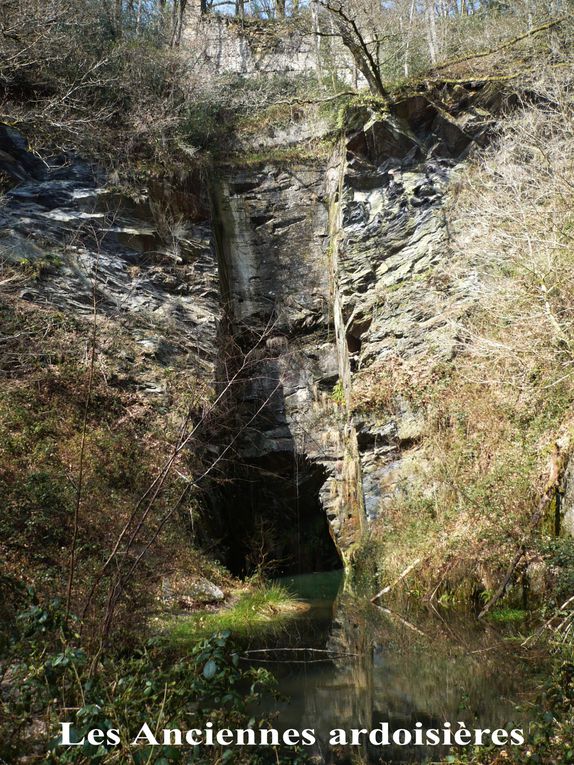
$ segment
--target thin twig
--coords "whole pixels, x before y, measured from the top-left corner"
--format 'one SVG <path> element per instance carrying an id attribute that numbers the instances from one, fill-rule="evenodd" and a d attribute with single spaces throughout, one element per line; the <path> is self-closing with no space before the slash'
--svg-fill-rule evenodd
<path id="1" fill-rule="evenodd" d="M 92 289 L 92 306 L 93 310 L 92 327 L 90 342 L 90 356 L 87 388 L 84 406 L 77 485 L 73 519 L 73 529 L 70 552 L 66 602 L 66 619 L 70 616 L 72 594 L 76 565 L 76 559 L 80 512 L 81 512 L 87 426 L 92 395 L 94 377 L 97 335 L 97 278 L 99 262 L 99 249 L 97 249 Z"/>

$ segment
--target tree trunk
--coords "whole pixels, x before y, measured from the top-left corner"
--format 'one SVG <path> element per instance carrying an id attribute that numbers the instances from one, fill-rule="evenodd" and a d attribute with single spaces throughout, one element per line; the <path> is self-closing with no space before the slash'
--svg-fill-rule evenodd
<path id="1" fill-rule="evenodd" d="M 277 16 L 282 18 L 285 17 L 286 7 L 286 0 L 276 0 L 276 12 Z"/>
<path id="2" fill-rule="evenodd" d="M 427 26 L 427 39 L 428 43 L 430 60 L 433 65 L 437 63 L 438 54 L 437 31 L 434 4 L 433 0 L 427 0 L 426 6 Z"/>
<path id="3" fill-rule="evenodd" d="M 527 4 L 528 26 L 528 30 L 530 31 L 533 29 L 534 25 L 534 15 L 531 3 L 529 1 Z"/>
<path id="4" fill-rule="evenodd" d="M 329 11 L 343 43 L 348 49 L 352 55 L 358 68 L 366 79 L 372 93 L 390 102 L 391 98 L 383 83 L 377 54 L 373 55 L 371 42 L 366 39 L 355 17 L 349 12 L 340 0 L 332 3 L 328 0 L 317 0 L 319 5 Z M 377 42 L 377 53 L 379 47 Z"/>
<path id="5" fill-rule="evenodd" d="M 410 51 L 413 27 L 413 23 L 415 11 L 415 6 L 416 0 L 412 0 L 409 11 L 408 20 L 408 26 L 406 31 L 404 55 L 404 73 L 407 78 L 410 73 Z M 402 16 L 401 18 L 401 24 L 402 22 Z"/>
<path id="6" fill-rule="evenodd" d="M 319 33 L 320 31 L 318 11 L 317 5 L 314 2 L 311 6 L 311 13 L 312 25 L 316 59 L 317 73 L 320 82 L 321 81 L 322 75 L 322 47 L 321 45 L 322 39 Z"/>
<path id="7" fill-rule="evenodd" d="M 173 0 L 172 13 L 172 26 L 171 47 L 175 47 L 180 44 L 183 27 L 183 20 L 187 3 L 187 0 Z"/>
<path id="8" fill-rule="evenodd" d="M 136 19 L 136 32 L 139 33 L 141 25 L 142 13 L 142 0 L 138 0 Z"/>
<path id="9" fill-rule="evenodd" d="M 114 30 L 117 36 L 121 36 L 122 32 L 123 20 L 123 4 L 122 0 L 116 0 L 114 8 Z"/>
<path id="10" fill-rule="evenodd" d="M 341 37 L 342 41 L 352 54 L 359 70 L 366 79 L 372 93 L 388 98 L 388 95 L 381 81 L 380 76 L 369 60 L 362 46 L 354 40 L 352 36 L 345 31 L 340 29 Z"/>

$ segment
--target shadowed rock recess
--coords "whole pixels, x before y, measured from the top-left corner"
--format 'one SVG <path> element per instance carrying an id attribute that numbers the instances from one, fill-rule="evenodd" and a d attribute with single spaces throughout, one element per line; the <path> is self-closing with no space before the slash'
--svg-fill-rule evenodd
<path id="1" fill-rule="evenodd" d="M 396 360 L 440 353 L 447 359 L 456 352 L 455 321 L 473 300 L 474 276 L 441 279 L 450 267 L 449 227 L 445 207 L 451 181 L 474 142 L 484 142 L 500 104 L 484 87 L 447 94 L 451 107 L 421 95 L 407 98 L 388 115 L 357 106 L 349 117 L 350 129 L 327 160 L 222 164 L 212 169 L 210 184 L 191 174 L 185 181 L 143 189 L 137 203 L 110 191 L 105 178 L 79 160 L 46 169 L 34 163 L 20 136 L 5 129 L 2 150 L 14 156 L 14 183 L 0 212 L 0 256 L 42 263 L 41 277 L 21 295 L 34 304 L 54 306 L 65 313 L 90 315 L 95 282 L 104 339 L 108 337 L 108 373 L 112 382 L 137 388 L 168 408 L 165 372 L 190 373 L 205 390 L 224 390 L 226 382 L 249 360 L 225 395 L 234 447 L 225 463 L 225 478 L 202 493 L 207 519 L 221 558 L 235 574 L 250 574 L 262 567 L 282 574 L 347 567 L 368 525 L 408 479 L 417 458 L 416 444 L 425 423 L 406 404 L 402 413 L 386 420 L 351 413 L 353 377 Z M 222 434 L 207 448 L 219 455 L 228 442 Z"/>
<path id="2" fill-rule="evenodd" d="M 350 119 L 356 126 L 328 161 L 283 165 L 270 162 L 253 169 L 223 168 L 215 185 L 215 223 L 227 326 L 244 354 L 258 342 L 262 354 L 256 370 L 237 398 L 237 409 L 248 426 L 240 444 L 243 457 L 223 501 L 230 535 L 249 527 L 248 539 L 260 539 L 260 552 L 276 558 L 279 571 L 321 570 L 336 565 L 334 551 L 319 543 L 322 512 L 341 560 L 348 565 L 370 521 L 383 511 L 416 464 L 416 444 L 425 423 L 405 405 L 400 415 L 382 422 L 375 414 L 352 415 L 351 396 L 355 374 L 383 367 L 394 360 L 439 353 L 447 360 L 455 353 L 456 339 L 453 319 L 468 309 L 476 281 L 472 273 L 460 279 L 440 279 L 441 270 L 448 271 L 451 253 L 445 205 L 451 179 L 473 144 L 485 140 L 498 104 L 487 91 L 464 91 L 465 110 L 448 112 L 421 96 L 404 100 L 391 115 L 380 116 L 359 108 Z M 242 552 L 242 561 L 249 560 L 251 552 Z"/>

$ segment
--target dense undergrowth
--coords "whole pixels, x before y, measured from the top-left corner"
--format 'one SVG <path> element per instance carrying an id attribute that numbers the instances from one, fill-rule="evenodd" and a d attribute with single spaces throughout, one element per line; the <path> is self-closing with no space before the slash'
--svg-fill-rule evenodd
<path id="1" fill-rule="evenodd" d="M 129 652 L 109 653 L 97 659 L 82 647 L 75 620 L 70 621 L 58 599 L 41 606 L 32 598 L 30 606 L 19 614 L 10 649 L 10 667 L 3 677 L 5 695 L 12 703 L 5 705 L 1 725 L 0 760 L 10 763 L 26 754 L 39 761 L 60 765 L 71 763 L 131 763 L 135 765 L 189 762 L 205 763 L 218 762 L 272 763 L 281 762 L 304 763 L 307 759 L 297 748 L 269 747 L 236 748 L 217 743 L 208 747 L 184 747 L 162 743 L 161 730 L 172 728 L 205 730 L 207 722 L 215 729 L 247 729 L 272 726 L 273 720 L 261 713 L 253 715 L 246 710 L 262 700 L 263 694 L 274 694 L 274 679 L 264 668 L 255 669 L 243 666 L 227 631 L 202 639 L 196 637 L 184 654 L 176 654 L 161 640 L 142 641 Z M 60 723 L 70 721 L 69 740 L 83 742 L 81 746 L 58 747 Z M 160 745 L 153 745 L 142 736 L 138 745 L 133 743 L 144 722 L 159 741 Z M 101 730 L 101 741 L 90 742 L 86 735 L 93 729 Z M 117 731 L 119 742 L 108 737 L 110 730 Z M 47 737 L 45 748 L 37 741 Z"/>
<path id="2" fill-rule="evenodd" d="M 107 335 L 103 319 L 98 330 L 98 355 L 92 376 L 86 362 L 86 336 L 90 337 L 90 324 L 50 309 L 41 310 L 27 305 L 14 294 L 5 296 L 1 311 L 4 338 L 0 366 L 3 382 L 0 398 L 1 467 L 0 495 L 4 510 L 0 524 L 6 582 L 18 581 L 33 585 L 40 595 L 66 592 L 73 526 L 71 509 L 80 503 L 76 575 L 70 601 L 72 610 L 82 609 L 93 581 L 137 504 L 169 454 L 171 439 L 176 438 L 180 413 L 193 406 L 193 396 L 170 377 L 172 417 L 168 418 L 140 394 L 135 385 L 108 382 L 118 336 Z M 175 518 L 161 532 L 136 578 L 127 586 L 144 611 L 155 602 L 163 568 L 160 562 L 166 559 L 190 572 L 201 571 L 218 580 L 222 577 L 192 544 L 180 544 L 182 528 Z M 154 504 L 153 523 L 177 502 L 185 482 L 175 474 L 165 480 Z M 124 607 L 125 627 L 136 628 L 141 617 Z M 98 601 L 87 615 L 99 619 L 102 603 Z M 195 504 L 192 498 L 180 510 L 188 518 Z M 3 275 L 18 281 L 23 274 L 6 268 Z M 138 363 L 131 368 L 132 382 Z"/>
<path id="3" fill-rule="evenodd" d="M 450 289 L 470 274 L 475 283 L 471 302 L 459 326 L 457 352 L 453 362 L 437 361 L 430 347 L 423 360 L 386 362 L 383 370 L 359 374 L 355 388 L 355 406 L 392 414 L 401 398 L 426 419 L 425 431 L 411 453 L 419 471 L 384 521 L 380 537 L 381 553 L 390 580 L 417 557 L 424 562 L 408 579 L 406 584 L 422 595 L 475 592 L 486 600 L 493 594 L 515 552 L 524 544 L 526 550 L 519 571 L 532 577 L 531 595 L 552 593 L 558 599 L 569 592 L 558 585 L 560 563 L 550 544 L 560 521 L 555 498 L 562 489 L 561 476 L 570 454 L 571 410 L 574 399 L 571 365 L 572 323 L 570 298 L 573 252 L 571 244 L 572 162 L 570 75 L 548 73 L 524 86 L 525 103 L 504 122 L 493 145 L 475 158 L 457 184 L 449 208 L 457 267 L 448 273 L 434 270 L 427 277 Z M 542 496 L 551 485 L 551 497 L 533 528 L 529 528 Z M 539 580 L 543 570 L 548 581 Z"/>

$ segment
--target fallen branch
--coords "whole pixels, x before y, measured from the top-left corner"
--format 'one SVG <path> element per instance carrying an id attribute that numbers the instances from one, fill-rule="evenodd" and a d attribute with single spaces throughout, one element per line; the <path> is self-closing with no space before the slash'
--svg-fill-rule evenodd
<path id="1" fill-rule="evenodd" d="M 387 615 L 396 620 L 401 624 L 419 635 L 424 637 L 428 637 L 428 635 L 413 624 L 397 613 L 385 607 L 375 604 L 376 607 Z"/>
<path id="2" fill-rule="evenodd" d="M 553 614 L 553 616 L 540 627 L 536 632 L 529 636 L 521 643 L 521 647 L 525 647 L 529 643 L 538 639 L 541 634 L 552 625 L 552 623 L 557 617 L 560 612 L 564 611 L 564 609 L 574 601 L 574 596 L 571 596 L 562 604 L 558 610 L 558 613 Z"/>
<path id="3" fill-rule="evenodd" d="M 444 569 L 444 572 L 441 578 L 433 590 L 430 596 L 426 596 L 422 600 L 429 602 L 434 609 L 432 602 L 436 594 L 443 583 L 448 573 L 453 566 L 456 561 L 449 561 Z"/>
<path id="4" fill-rule="evenodd" d="M 505 576 L 501 584 L 491 599 L 487 603 L 477 617 L 480 619 L 487 615 L 494 606 L 504 595 L 515 571 L 526 551 L 524 543 L 519 549 L 508 568 Z M 537 512 L 535 524 L 537 523 L 540 517 Z"/>
<path id="5" fill-rule="evenodd" d="M 340 653 L 336 651 L 328 649 L 304 648 L 294 648 L 285 647 L 279 648 L 252 649 L 244 651 L 242 656 L 239 656 L 240 660 L 260 663 L 287 664 L 303 664 L 322 663 L 336 660 L 342 658 L 357 657 L 361 654 L 355 653 Z M 298 655 L 302 653 L 319 655 L 323 658 L 304 659 L 281 658 L 255 658 L 252 654 L 279 653 L 293 653 Z"/>
<path id="6" fill-rule="evenodd" d="M 458 58 L 448 60 L 443 63 L 433 67 L 433 71 L 438 71 L 460 63 L 462 63 L 479 58 L 483 58 L 492 55 L 508 48 L 527 38 L 552 28 L 560 24 L 570 17 L 570 13 L 532 29 L 505 42 L 500 45 L 490 49 L 463 56 Z"/>
<path id="7" fill-rule="evenodd" d="M 532 516 L 525 534 L 518 550 L 512 560 L 501 584 L 491 599 L 486 604 L 478 616 L 479 620 L 487 615 L 505 594 L 516 569 L 526 552 L 526 542 L 537 526 L 555 496 L 566 463 L 570 454 L 570 437 L 568 433 L 566 436 L 557 440 L 554 447 L 554 451 L 550 459 L 549 476 L 544 493 L 538 503 L 536 510 Z"/>
<path id="8" fill-rule="evenodd" d="M 238 658 L 242 661 L 247 661 L 251 663 L 280 664 L 303 664 L 305 665 L 317 663 L 323 663 L 332 661 L 334 657 L 327 656 L 323 658 L 317 659 L 293 660 L 295 659 L 258 659 L 241 656 Z"/>
<path id="9" fill-rule="evenodd" d="M 357 656 L 360 654 L 354 653 L 342 653 L 328 649 L 306 648 L 276 647 L 274 648 L 252 649 L 243 651 L 243 654 L 247 655 L 271 652 L 275 653 L 278 652 L 302 652 L 326 654 L 336 657 L 351 656 Z"/>
<path id="10" fill-rule="evenodd" d="M 507 74 L 480 76 L 450 77 L 442 77 L 425 79 L 425 85 L 430 86 L 439 87 L 447 85 L 453 85 L 458 84 L 462 85 L 477 84 L 481 84 L 493 82 L 507 82 L 536 73 L 539 69 L 538 65 L 535 67 L 529 67 Z M 574 65 L 572 61 L 564 61 L 546 65 L 546 68 L 550 70 L 563 69 Z"/>
<path id="11" fill-rule="evenodd" d="M 371 602 L 373 603 L 381 597 L 386 594 L 392 589 L 401 581 L 420 563 L 422 559 L 418 558 L 406 568 L 392 584 L 385 586 L 381 591 L 371 598 Z"/>
<path id="12" fill-rule="evenodd" d="M 307 99 L 299 98 L 285 99 L 271 102 L 268 106 L 287 105 L 291 106 L 300 105 L 310 105 L 327 103 L 342 97 L 350 97 L 359 95 L 359 91 L 355 90 L 349 90 L 347 91 L 342 91 L 324 98 L 311 98 Z"/>

